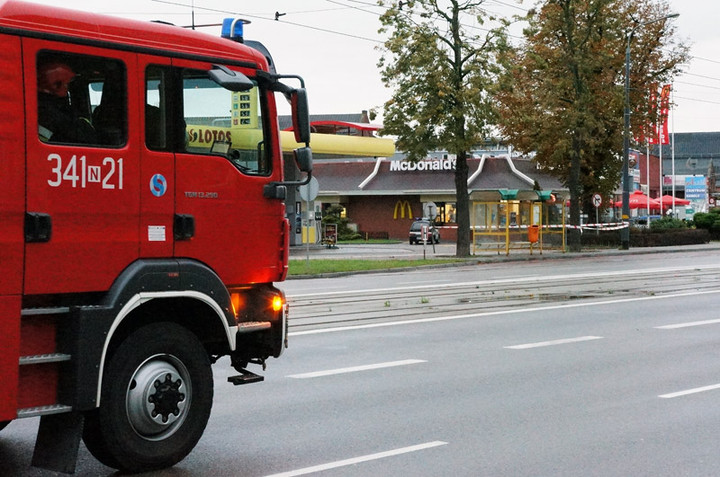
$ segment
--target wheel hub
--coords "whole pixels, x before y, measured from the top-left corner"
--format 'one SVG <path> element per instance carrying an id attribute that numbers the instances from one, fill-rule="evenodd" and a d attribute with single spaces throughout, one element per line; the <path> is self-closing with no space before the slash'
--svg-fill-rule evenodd
<path id="1" fill-rule="evenodd" d="M 190 384 L 188 371 L 180 361 L 170 356 L 154 356 L 139 366 L 129 384 L 126 403 L 128 419 L 136 433 L 142 437 L 151 440 L 164 439 L 175 431 L 185 419 L 190 402 Z"/>
<path id="2" fill-rule="evenodd" d="M 153 385 L 156 392 L 148 397 L 148 401 L 155 406 L 151 413 L 153 417 L 161 415 L 163 423 L 167 423 L 170 415 L 177 417 L 180 412 L 179 404 L 185 399 L 184 394 L 178 391 L 182 385 L 182 379 L 173 380 L 172 375 L 167 373 L 164 380 L 154 380 Z"/>

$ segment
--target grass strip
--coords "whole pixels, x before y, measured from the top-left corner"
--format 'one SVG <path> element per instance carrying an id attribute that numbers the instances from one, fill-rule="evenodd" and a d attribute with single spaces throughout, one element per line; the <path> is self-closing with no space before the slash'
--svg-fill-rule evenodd
<path id="1" fill-rule="evenodd" d="M 288 276 L 307 275 L 318 275 L 327 273 L 350 272 L 357 271 L 380 270 L 398 268 L 415 267 L 462 262 L 466 260 L 452 259 L 411 260 L 395 259 L 382 260 L 342 259 L 312 259 L 308 261 L 307 259 L 290 259 Z"/>

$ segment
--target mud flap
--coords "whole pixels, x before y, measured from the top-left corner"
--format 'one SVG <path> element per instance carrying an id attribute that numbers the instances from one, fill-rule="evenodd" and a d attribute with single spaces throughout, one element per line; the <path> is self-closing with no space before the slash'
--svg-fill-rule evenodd
<path id="1" fill-rule="evenodd" d="M 32 466 L 54 471 L 71 474 L 75 472 L 79 445 L 82 434 L 83 422 L 83 415 L 79 411 L 59 414 L 47 415 L 41 417 L 32 460 Z"/>

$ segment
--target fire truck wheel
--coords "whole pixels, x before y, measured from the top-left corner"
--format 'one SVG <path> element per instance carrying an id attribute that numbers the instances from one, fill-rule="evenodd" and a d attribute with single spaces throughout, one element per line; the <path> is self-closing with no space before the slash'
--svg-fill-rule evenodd
<path id="1" fill-rule="evenodd" d="M 202 435 L 209 417 L 213 398 L 213 378 L 207 353 L 197 337 L 186 329 L 174 323 L 155 323 L 139 329 L 126 338 L 109 360 L 105 368 L 100 407 L 87 415 L 83 439 L 91 453 L 104 464 L 124 471 L 141 472 L 172 466 L 183 459 L 194 447 Z"/>

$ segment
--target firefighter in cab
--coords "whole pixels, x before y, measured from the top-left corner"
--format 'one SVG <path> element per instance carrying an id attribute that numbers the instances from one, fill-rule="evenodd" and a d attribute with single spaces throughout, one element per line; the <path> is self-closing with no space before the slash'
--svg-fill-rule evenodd
<path id="1" fill-rule="evenodd" d="M 73 108 L 71 95 L 69 91 L 71 82 L 75 79 L 75 74 L 71 67 L 64 63 L 53 61 L 40 65 L 38 72 L 38 118 L 40 139 L 46 142 L 60 143 L 91 144 L 96 143 L 96 133 L 89 119 L 81 116 Z"/>

